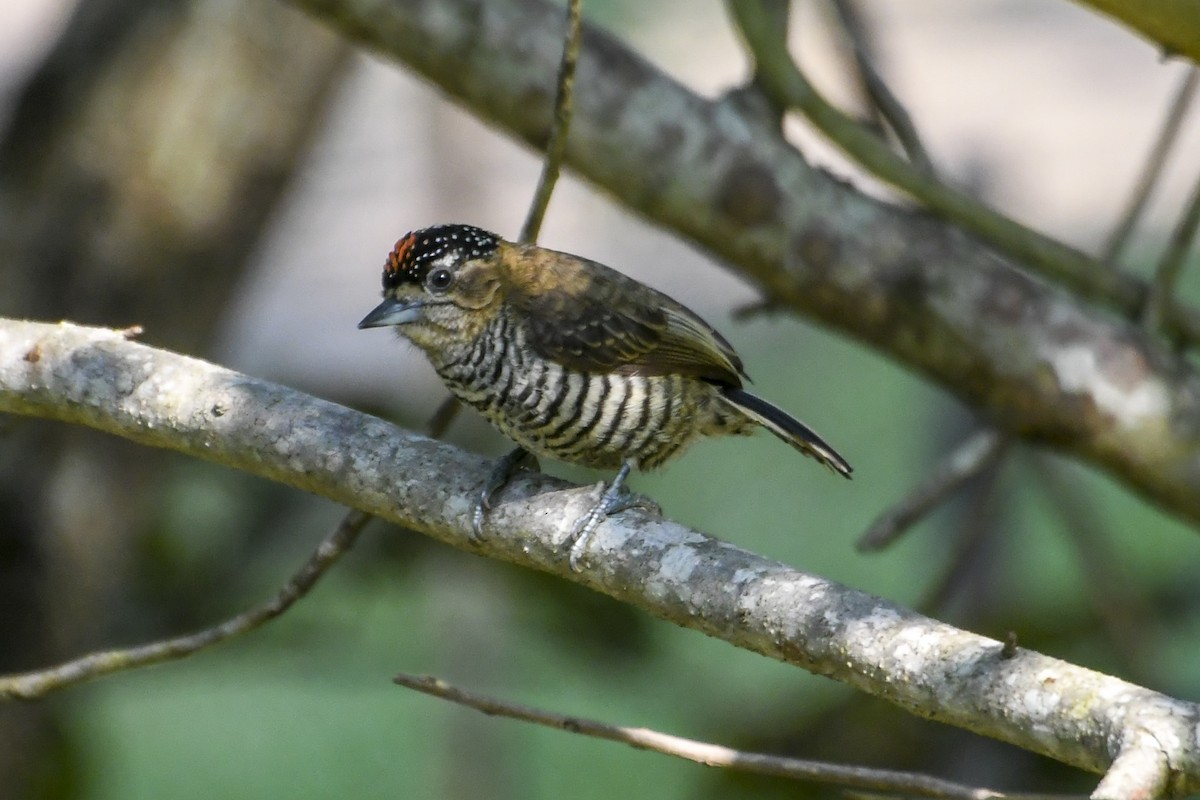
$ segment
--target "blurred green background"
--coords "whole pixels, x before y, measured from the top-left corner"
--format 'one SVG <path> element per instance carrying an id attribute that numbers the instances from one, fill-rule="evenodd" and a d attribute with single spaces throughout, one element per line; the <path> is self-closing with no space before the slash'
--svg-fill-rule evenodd
<path id="1" fill-rule="evenodd" d="M 315 24 L 283 7 L 251 8 L 220 0 L 149 4 L 124 0 L 29 3 L 2 10 L 32 30 L 3 62 L 8 129 L 0 146 L 0 195 L 11 212 L 0 220 L 0 314 L 111 325 L 146 324 L 146 342 L 181 349 L 421 428 L 445 394 L 425 363 L 391 336 L 353 329 L 378 298 L 378 268 L 393 241 L 410 228 L 457 219 L 515 236 L 539 170 L 536 157 L 499 138 L 397 68 L 352 52 Z M 1088 792 L 1094 779 L 1006 746 L 919 719 L 842 686 L 656 620 L 570 584 L 457 551 L 375 522 L 355 550 L 298 606 L 262 632 L 183 662 L 105 679 L 36 704 L 0 705 L 0 798 L 423 797 L 459 798 L 825 796 L 833 791 L 737 775 L 468 711 L 391 685 L 395 672 L 428 673 L 523 704 L 750 749 L 931 773 L 1011 790 Z M 678 297 L 722 329 L 743 355 L 757 391 L 818 428 L 856 467 L 854 482 L 839 481 L 768 436 L 702 443 L 665 471 L 632 480 L 676 519 L 761 553 L 1000 639 L 1012 630 L 1023 645 L 1185 698 L 1200 698 L 1200 538 L 1085 466 L 1021 446 L 884 553 L 858 554 L 854 540 L 979 423 L 947 393 L 868 350 L 786 315 L 731 319 L 756 293 L 717 265 L 567 179 L 552 203 L 542 243 L 602 260 Z M 333 504 L 210 465 L 41 421 L 4 419 L 0 442 L 0 661 L 7 672 L 211 624 L 271 595 L 343 515 Z M 881 64 L 949 175 L 1013 214 L 1081 246 L 1094 247 L 1122 205 L 1179 71 L 1125 31 L 1063 2 L 862 3 L 879 41 Z M 585 11 L 680 79 L 713 97 L 744 78 L 745 63 L 718 3 L 589 3 Z M 798 3 L 797 47 L 832 94 L 853 105 L 827 9 Z M 1127 260 L 1150 271 L 1200 153 L 1192 146 L 1155 200 Z M 447 438 L 477 452 L 500 454 L 509 444 L 472 414 L 462 414 Z M 813 159 L 878 191 L 799 126 L 789 131 Z M 547 471 L 586 483 L 608 477 L 547 462 Z M 1079 90 L 1110 74 L 1104 94 Z M 1182 294 L 1200 297 L 1194 269 Z"/>

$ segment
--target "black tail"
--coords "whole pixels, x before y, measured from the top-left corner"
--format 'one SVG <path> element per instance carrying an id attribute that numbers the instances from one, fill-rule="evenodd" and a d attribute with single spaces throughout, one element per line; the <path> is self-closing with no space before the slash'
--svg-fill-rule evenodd
<path id="1" fill-rule="evenodd" d="M 814 458 L 833 471 L 847 478 L 851 477 L 852 469 L 845 459 L 812 430 L 784 411 L 764 400 L 737 388 L 726 388 L 724 396 L 747 416 L 804 454 Z"/>

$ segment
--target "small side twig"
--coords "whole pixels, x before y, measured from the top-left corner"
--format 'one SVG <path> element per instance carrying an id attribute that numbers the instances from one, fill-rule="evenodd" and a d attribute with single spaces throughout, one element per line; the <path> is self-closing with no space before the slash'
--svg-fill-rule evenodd
<path id="1" fill-rule="evenodd" d="M 1156 140 L 1147 159 L 1138 182 L 1119 221 L 1110 234 L 1101 251 L 1101 259 L 1111 265 L 1117 262 L 1133 230 L 1139 221 L 1150 196 L 1161 175 L 1168 156 L 1175 143 L 1200 81 L 1200 69 L 1191 66 L 1187 71 L 1175 94 Z"/>
<path id="2" fill-rule="evenodd" d="M 995 462 L 1004 452 L 1008 438 L 994 429 L 984 429 L 967 438 L 932 472 L 926 480 L 877 519 L 858 540 L 856 547 L 861 553 L 884 549 L 926 515 L 939 503 L 973 477 Z"/>
<path id="3" fill-rule="evenodd" d="M 1163 330 L 1165 322 L 1172 310 L 1174 290 L 1192 247 L 1200 224 L 1200 181 L 1198 181 L 1181 218 L 1173 231 L 1166 250 L 1153 278 L 1142 315 L 1142 323 L 1151 331 Z"/>
<path id="4" fill-rule="evenodd" d="M 47 669 L 0 677 L 0 699 L 34 699 L 109 674 L 184 658 L 206 648 L 251 631 L 279 616 L 308 593 L 319 579 L 353 544 L 371 515 L 352 509 L 319 545 L 307 561 L 278 592 L 274 597 L 217 625 L 189 634 L 132 647 L 95 652 Z"/>
<path id="5" fill-rule="evenodd" d="M 891 794 L 931 798 L 962 798 L 966 800 L 985 800 L 989 798 L 1018 798 L 1029 800 L 1043 795 L 1007 794 L 916 773 L 841 765 L 745 751 L 671 735 L 649 729 L 618 726 L 583 718 L 563 715 L 464 690 L 435 677 L 400 673 L 393 680 L 399 685 L 492 715 L 519 720 L 573 733 L 620 743 L 709 766 L 721 767 L 759 774 Z"/>
<path id="6" fill-rule="evenodd" d="M 904 106 L 886 84 L 875 65 L 874 50 L 868 28 L 858 5 L 852 0 L 832 0 L 832 6 L 851 46 L 855 63 L 866 95 L 913 165 L 931 177 L 935 172 L 932 161 L 922 143 L 916 127 Z"/>
<path id="7" fill-rule="evenodd" d="M 776 300 L 769 298 L 760 298 L 731 309 L 730 315 L 733 320 L 743 322 L 759 316 L 763 316 L 785 310 L 785 306 Z"/>
<path id="8" fill-rule="evenodd" d="M 567 30 L 557 80 L 557 92 L 552 126 L 539 183 L 520 234 L 520 241 L 530 243 L 536 242 L 556 181 L 560 172 L 573 110 L 573 97 L 575 73 L 580 47 L 582 0 L 569 0 L 567 11 Z"/>

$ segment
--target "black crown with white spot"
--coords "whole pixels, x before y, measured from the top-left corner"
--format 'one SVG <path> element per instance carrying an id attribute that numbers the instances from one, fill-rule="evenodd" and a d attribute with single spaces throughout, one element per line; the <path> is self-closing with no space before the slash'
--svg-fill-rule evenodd
<path id="1" fill-rule="evenodd" d="M 438 266 L 449 268 L 469 260 L 491 256 L 502 241 L 497 235 L 473 226 L 458 224 L 448 224 L 431 227 L 408 233 L 398 241 L 384 265 L 383 282 L 385 290 L 404 284 L 422 284 L 431 268 Z"/>

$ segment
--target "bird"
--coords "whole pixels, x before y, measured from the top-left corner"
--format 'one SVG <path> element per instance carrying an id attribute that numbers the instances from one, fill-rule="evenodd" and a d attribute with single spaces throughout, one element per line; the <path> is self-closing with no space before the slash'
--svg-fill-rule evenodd
<path id="1" fill-rule="evenodd" d="M 475 409 L 518 446 L 499 460 L 479 496 L 471 523 L 474 537 L 482 537 L 484 520 L 493 500 L 529 454 L 602 470 L 618 470 L 592 509 L 576 521 L 568 540 L 570 567 L 578 571 L 594 529 L 608 516 L 635 506 L 654 507 L 624 485 L 631 470 L 653 470 L 681 454 L 690 444 L 703 437 L 748 434 L 761 427 L 844 478 L 851 477 L 851 465 L 813 430 L 783 410 L 743 389 L 747 377 L 742 361 L 727 340 L 698 315 L 665 294 L 596 261 L 526 243 L 511 242 L 481 228 L 463 224 L 442 224 L 410 232 L 398 240 L 383 265 L 383 299 L 358 325 L 359 329 L 390 326 L 424 353 L 452 395 Z"/>

